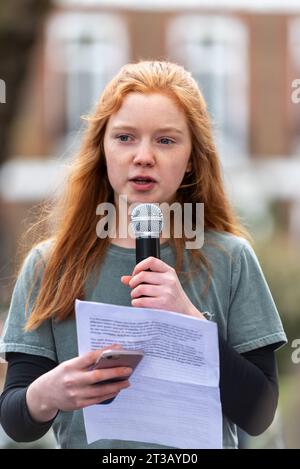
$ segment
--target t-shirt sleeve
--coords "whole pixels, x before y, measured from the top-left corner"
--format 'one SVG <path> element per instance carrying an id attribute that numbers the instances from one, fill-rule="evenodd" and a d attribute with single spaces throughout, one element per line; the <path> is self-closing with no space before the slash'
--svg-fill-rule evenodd
<path id="1" fill-rule="evenodd" d="M 14 287 L 8 314 L 0 341 L 0 352 L 4 353 L 9 352 L 19 352 L 42 356 L 53 360 L 57 362 L 57 358 L 54 339 L 52 329 L 52 325 L 50 320 L 45 321 L 41 326 L 34 330 L 29 332 L 24 332 L 24 327 L 31 311 L 39 290 L 45 265 L 43 259 L 40 249 L 36 247 L 31 250 L 24 262 Z M 30 297 L 27 313 L 25 307 L 32 289 Z"/>
<path id="2" fill-rule="evenodd" d="M 273 344 L 275 350 L 287 342 L 287 340 L 280 317 L 263 273 L 256 256 L 251 246 L 245 241 L 234 265 L 232 279 L 229 313 L 228 318 L 228 341 L 240 354 L 258 348 L 268 345 Z"/>

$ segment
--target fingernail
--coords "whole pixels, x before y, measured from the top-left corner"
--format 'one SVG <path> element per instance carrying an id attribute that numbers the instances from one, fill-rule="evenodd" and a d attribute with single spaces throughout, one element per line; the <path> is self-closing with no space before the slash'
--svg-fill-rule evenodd
<path id="1" fill-rule="evenodd" d="M 130 385 L 129 381 L 128 383 L 124 384 L 122 384 L 122 388 L 124 389 L 129 387 Z"/>

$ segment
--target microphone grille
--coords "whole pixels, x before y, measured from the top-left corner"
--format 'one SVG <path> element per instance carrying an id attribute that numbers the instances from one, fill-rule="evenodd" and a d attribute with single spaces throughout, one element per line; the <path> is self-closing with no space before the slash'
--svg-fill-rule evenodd
<path id="1" fill-rule="evenodd" d="M 152 203 L 138 204 L 132 211 L 131 216 L 131 225 L 136 238 L 159 237 L 163 227 L 163 215 L 161 209 L 156 205 Z"/>

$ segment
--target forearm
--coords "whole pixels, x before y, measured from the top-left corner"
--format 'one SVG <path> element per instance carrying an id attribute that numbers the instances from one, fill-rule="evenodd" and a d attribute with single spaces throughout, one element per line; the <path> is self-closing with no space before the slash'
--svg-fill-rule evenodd
<path id="1" fill-rule="evenodd" d="M 9 437 L 18 442 L 29 442 L 39 439 L 47 433 L 52 426 L 53 420 L 43 423 L 39 423 L 32 419 L 26 403 L 26 388 L 11 390 L 3 399 L 1 403 L 0 418 L 2 426 Z"/>
<path id="2" fill-rule="evenodd" d="M 241 428 L 251 435 L 258 435 L 267 429 L 274 417 L 278 400 L 278 391 L 276 365 L 274 354 L 271 348 L 265 347 L 252 352 L 247 352 L 244 356 L 239 354 L 219 336 L 220 362 L 220 388 L 222 408 L 224 414 Z"/>
<path id="3" fill-rule="evenodd" d="M 31 383 L 27 389 L 26 396 L 26 400 L 27 408 L 33 420 L 37 422 L 42 423 L 47 422 L 53 420 L 56 416 L 59 410 L 49 404 L 51 400 L 49 394 L 50 388 L 47 389 L 47 383 L 44 387 L 45 391 L 49 392 L 42 392 L 41 382 L 42 376 Z"/>
<path id="4" fill-rule="evenodd" d="M 29 409 L 27 405 L 26 395 L 29 387 L 38 377 L 54 368 L 57 364 L 49 359 L 42 357 L 38 357 L 28 354 L 12 353 L 8 355 L 8 370 L 4 390 L 0 398 L 0 420 L 3 428 L 8 435 L 14 440 L 18 442 L 23 442 L 34 441 L 42 437 L 50 428 L 53 422 L 52 416 L 55 417 L 53 414 L 48 416 L 48 421 L 40 422 L 35 417 Z"/>

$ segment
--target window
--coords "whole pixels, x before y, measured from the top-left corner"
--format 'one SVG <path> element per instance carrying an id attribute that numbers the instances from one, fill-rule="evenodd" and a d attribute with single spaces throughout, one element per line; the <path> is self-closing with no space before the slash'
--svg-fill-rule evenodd
<path id="1" fill-rule="evenodd" d="M 167 39 L 168 54 L 171 60 L 175 60 L 190 70 L 200 86 L 208 105 L 208 110 L 213 122 L 215 137 L 222 162 L 226 165 L 238 163 L 247 157 L 248 151 L 248 32 L 241 20 L 227 16 L 203 15 L 186 15 L 178 17 L 171 21 L 168 28 Z"/>
<path id="2" fill-rule="evenodd" d="M 46 67 L 52 79 L 47 82 L 46 88 L 53 87 L 53 76 L 59 76 L 63 85 L 59 85 L 64 89 L 60 93 L 64 102 L 65 124 L 65 134 L 78 130 L 81 125 L 80 116 L 88 113 L 95 104 L 106 84 L 124 63 L 128 62 L 128 38 L 127 31 L 121 18 L 116 15 L 109 14 L 78 12 L 57 13 L 48 23 L 47 34 Z M 49 98 L 45 106 L 45 112 L 53 106 Z M 48 95 L 53 97 L 53 92 Z"/>

